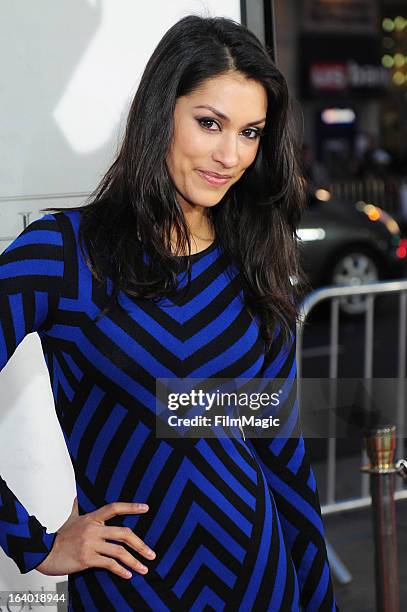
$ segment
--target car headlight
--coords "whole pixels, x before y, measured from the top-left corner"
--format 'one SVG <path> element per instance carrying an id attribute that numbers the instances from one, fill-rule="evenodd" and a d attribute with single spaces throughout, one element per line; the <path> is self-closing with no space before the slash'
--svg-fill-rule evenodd
<path id="1" fill-rule="evenodd" d="M 324 240 L 326 236 L 326 233 L 324 229 L 320 227 L 316 227 L 314 228 L 299 228 L 297 231 L 297 235 L 300 241 L 305 242 L 315 241 L 320 240 Z"/>

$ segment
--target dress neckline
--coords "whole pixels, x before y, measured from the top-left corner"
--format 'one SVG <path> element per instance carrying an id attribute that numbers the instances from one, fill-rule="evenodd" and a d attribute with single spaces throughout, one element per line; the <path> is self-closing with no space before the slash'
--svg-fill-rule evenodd
<path id="1" fill-rule="evenodd" d="M 202 250 L 197 252 L 190 255 L 172 255 L 175 257 L 180 260 L 184 260 L 188 259 L 193 260 L 197 259 L 205 254 L 210 252 L 216 248 L 217 244 L 217 238 L 214 239 L 209 246 Z"/>

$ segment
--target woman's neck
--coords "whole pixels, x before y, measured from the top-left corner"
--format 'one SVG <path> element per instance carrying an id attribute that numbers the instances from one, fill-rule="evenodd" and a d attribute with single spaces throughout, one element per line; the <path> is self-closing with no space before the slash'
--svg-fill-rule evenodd
<path id="1" fill-rule="evenodd" d="M 205 212 L 203 213 L 195 211 L 186 211 L 185 218 L 189 230 L 191 246 L 191 254 L 197 253 L 207 248 L 215 240 L 215 234 L 213 226 L 209 218 Z M 173 253 L 176 249 L 176 234 L 174 230 L 173 234 L 172 245 Z"/>

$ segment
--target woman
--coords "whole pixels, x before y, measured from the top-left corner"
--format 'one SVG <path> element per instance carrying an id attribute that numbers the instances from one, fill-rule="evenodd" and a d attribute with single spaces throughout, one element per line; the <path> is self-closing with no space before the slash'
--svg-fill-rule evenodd
<path id="1" fill-rule="evenodd" d="M 228 19 L 187 16 L 167 31 L 148 62 L 129 114 L 126 133 L 119 154 L 88 204 L 79 208 L 61 209 L 30 224 L 1 256 L 2 366 L 27 332 L 38 331 L 49 370 L 57 414 L 75 470 L 77 494 L 70 517 L 56 533 L 49 533 L 22 505 L 3 480 L 0 493 L 3 501 L 1 544 L 23 573 L 35 569 L 47 575 L 69 575 L 70 610 L 294 610 L 335 610 L 317 490 L 300 431 L 295 394 L 295 345 L 293 335 L 297 301 L 290 278 L 299 275 L 294 235 L 303 202 L 303 189 L 288 117 L 287 83 L 255 36 L 244 27 Z M 269 439 L 235 435 L 196 439 L 158 438 L 155 433 L 155 388 L 156 378 L 284 378 L 284 395 L 278 411 L 285 424 L 285 435 Z"/>

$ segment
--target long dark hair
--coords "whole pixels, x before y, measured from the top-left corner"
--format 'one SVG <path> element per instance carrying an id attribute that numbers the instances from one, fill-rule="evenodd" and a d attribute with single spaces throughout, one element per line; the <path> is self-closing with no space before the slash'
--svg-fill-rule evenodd
<path id="1" fill-rule="evenodd" d="M 180 260 L 171 254 L 170 244 L 171 228 L 175 228 L 178 246 L 190 252 L 188 228 L 165 162 L 173 134 L 173 114 L 177 98 L 191 93 L 207 79 L 235 70 L 263 85 L 269 97 L 266 122 L 255 161 L 216 205 L 207 209 L 216 236 L 227 256 L 240 267 L 245 287 L 245 300 L 250 312 L 260 316 L 260 330 L 268 350 L 278 325 L 287 340 L 291 335 L 298 312 L 298 279 L 302 278 L 298 260 L 296 230 L 304 203 L 304 188 L 298 161 L 300 148 L 296 139 L 290 98 L 285 78 L 274 64 L 265 48 L 252 32 L 242 25 L 227 18 L 190 15 L 181 19 L 166 32 L 147 63 L 129 113 L 124 137 L 116 159 L 82 208 L 79 238 L 89 268 L 96 279 L 102 283 L 110 275 L 113 289 L 106 306 L 99 314 L 98 319 L 112 307 L 120 290 L 136 297 L 155 299 L 176 291 Z M 148 266 L 139 265 L 144 251 L 148 253 Z M 78 207 L 41 209 L 45 211 L 77 210 Z"/>

